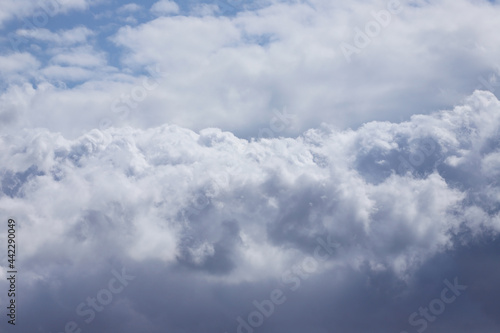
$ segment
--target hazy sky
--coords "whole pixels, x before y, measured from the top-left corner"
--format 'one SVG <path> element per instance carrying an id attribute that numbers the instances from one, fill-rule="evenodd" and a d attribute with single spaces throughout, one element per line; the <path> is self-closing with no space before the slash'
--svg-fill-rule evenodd
<path id="1" fill-rule="evenodd" d="M 500 66 L 500 8 L 497 1 L 431 0 L 189 1 L 44 0 L 36 1 L 1 0 L 0 17 L 0 215 L 0 258 L 0 332 L 69 333 L 344 333 L 498 333 L 500 326 Z M 17 326 L 7 324 L 7 218 L 17 220 Z"/>

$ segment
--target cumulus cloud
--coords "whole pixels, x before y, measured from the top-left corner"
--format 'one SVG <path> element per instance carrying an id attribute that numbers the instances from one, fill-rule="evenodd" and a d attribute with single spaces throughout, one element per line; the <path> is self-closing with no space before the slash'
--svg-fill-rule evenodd
<path id="1" fill-rule="evenodd" d="M 162 0 L 155 3 L 154 3 L 150 10 L 154 14 L 160 16 L 160 15 L 171 14 L 175 14 L 179 12 L 179 7 L 176 2 L 168 0 Z"/>
<path id="2" fill-rule="evenodd" d="M 407 120 L 411 114 L 455 104 L 477 88 L 485 89 L 477 77 L 497 74 L 498 65 L 493 55 L 498 53 L 498 44 L 490 26 L 495 21 L 492 15 L 499 8 L 483 2 L 476 4 L 467 1 L 449 2 L 443 1 L 432 4 L 411 5 L 402 3 L 398 11 L 391 15 L 386 26 L 347 60 L 340 47 L 344 42 L 355 46 L 359 33 L 374 23 L 379 12 L 387 9 L 387 1 L 345 3 L 316 1 L 311 3 L 277 3 L 254 11 L 243 11 L 234 17 L 169 17 L 151 21 L 137 27 L 121 29 L 115 38 L 116 43 L 130 50 L 124 60 L 131 65 L 157 63 L 170 72 L 170 79 L 165 82 L 165 91 L 176 91 L 177 101 L 158 96 L 158 105 L 188 110 L 189 114 L 200 112 L 201 107 L 192 101 L 203 101 L 205 118 L 222 125 L 227 118 L 239 119 L 253 113 L 261 118 L 266 110 L 287 105 L 302 121 L 302 131 L 326 121 L 343 126 L 357 126 L 369 120 Z M 200 129 L 210 124 L 202 125 L 182 119 L 182 126 Z M 234 132 L 238 128 L 227 128 Z"/>
<path id="3" fill-rule="evenodd" d="M 118 12 L 126 13 L 129 12 L 136 12 L 141 10 L 143 8 L 139 5 L 134 3 L 131 3 L 124 5 L 119 8 L 118 7 Z"/>
<path id="4" fill-rule="evenodd" d="M 100 332 L 293 332 L 424 332 L 497 332 L 500 324 L 498 276 L 500 217 L 500 134 L 498 4 L 491 1 L 450 0 L 426 1 L 324 1 L 189 2 L 160 1 L 143 4 L 71 0 L 51 15 L 33 4 L 5 3 L 0 19 L 6 37 L 0 39 L 0 214 L 18 221 L 19 259 L 19 320 L 22 330 L 42 332 L 85 331 Z M 7 290 L 7 252 L 1 252 L 0 290 Z M 0 322 L 0 331 L 9 332 L 6 321 Z M 45 12 L 48 22 L 33 20 Z M 0 239 L 8 237 L 3 227 Z"/>
<path id="5" fill-rule="evenodd" d="M 235 14 L 227 17 L 205 6 L 183 12 L 172 12 L 167 16 L 140 19 L 140 23 L 132 26 L 117 26 L 111 33 L 103 27 L 75 27 L 53 31 L 46 28 L 18 30 L 19 36 L 32 44 L 26 51 L 35 56 L 47 73 L 54 73 L 53 65 L 85 67 L 81 69 L 67 69 L 73 73 L 66 77 L 85 80 L 68 84 L 69 90 L 75 85 L 82 85 L 72 92 L 58 90 L 57 94 L 81 94 L 81 98 L 106 92 L 108 100 L 94 103 L 86 116 L 66 127 L 59 126 L 58 120 L 35 124 L 71 137 L 96 127 L 107 117 L 115 125 L 127 125 L 145 129 L 167 122 L 198 131 L 207 127 L 217 127 L 247 138 L 258 136 L 258 131 L 266 125 L 272 117 L 272 110 L 286 108 L 297 117 L 296 127 L 284 130 L 281 135 L 295 135 L 326 122 L 342 128 L 356 128 L 369 121 L 378 120 L 398 121 L 409 120 L 410 116 L 456 105 L 477 88 L 498 92 L 498 36 L 494 35 L 498 6 L 488 2 L 473 3 L 466 0 L 451 2 L 442 0 L 431 4 L 424 2 L 401 3 L 400 8 L 381 24 L 379 33 L 369 39 L 367 46 L 360 47 L 361 33 L 383 18 L 389 2 L 381 1 L 343 3 L 318 1 L 306 3 L 259 3 L 253 7 L 243 3 Z M 117 119 L 109 105 L 141 85 L 149 67 L 161 67 L 162 78 L 158 87 L 148 92 L 125 118 Z M 44 58 L 56 44 L 60 48 L 56 52 L 70 55 L 57 54 L 53 62 L 43 62 Z M 346 43 L 358 49 L 347 60 L 340 46 Z M 165 6 L 174 8 L 175 2 L 157 2 L 151 8 Z M 88 66 L 100 64 L 99 68 L 90 73 L 84 75 Z M 41 111 L 49 117 L 54 105 L 48 105 Z M 105 66 L 113 66 L 122 76 L 108 76 L 112 69 Z M 95 42 L 104 32 L 106 39 Z M 40 49 L 47 42 L 50 50 Z M 52 83 L 53 78 L 38 78 Z"/>
<path id="6" fill-rule="evenodd" d="M 33 69 L 34 70 L 40 67 L 40 63 L 35 57 L 28 53 L 18 53 L 5 56 L 0 56 L 0 61 L 2 62 L 2 66 L 0 69 L 0 74 L 5 81 L 7 81 L 11 78 L 17 74 L 19 78 L 25 77 L 27 73 L 33 73 Z"/>
<path id="7" fill-rule="evenodd" d="M 128 324 L 148 327 L 148 332 L 161 332 L 166 326 L 174 331 L 236 331 L 236 317 L 247 314 L 254 298 L 267 298 L 275 285 L 287 291 L 298 282 L 285 273 L 302 258 L 312 255 L 319 238 L 337 244 L 335 254 L 302 283 L 311 292 L 295 294 L 262 330 L 267 333 L 280 326 L 294 332 L 310 328 L 322 333 L 332 325 L 354 333 L 363 327 L 384 327 L 374 307 L 384 305 L 383 311 L 397 311 L 398 304 L 408 311 L 384 326 L 403 330 L 406 317 L 426 298 L 415 293 L 426 278 L 429 261 L 438 260 L 454 265 L 445 253 L 459 253 L 463 246 L 479 246 L 481 239 L 496 237 L 500 228 L 500 193 L 496 180 L 500 162 L 498 148 L 500 121 L 500 102 L 489 92 L 477 91 L 460 106 L 428 115 L 414 115 L 408 123 L 370 122 L 356 130 L 338 130 L 325 124 L 294 138 L 244 140 L 214 127 L 197 132 L 171 124 L 145 130 L 126 128 L 95 129 L 73 140 L 43 129 L 29 129 L 2 137 L 0 212 L 16 217 L 22 227 L 25 311 L 32 315 L 32 324 L 45 330 L 57 330 L 72 318 L 84 326 L 83 318 L 75 317 L 74 308 L 109 279 L 111 268 L 126 265 L 139 278 L 91 328 L 102 333 L 111 322 L 118 329 L 117 319 L 126 314 Z M 475 315 L 485 323 L 496 320 L 493 303 L 483 304 L 476 288 L 470 288 L 471 298 L 453 311 L 467 318 L 470 308 L 485 307 Z M 358 305 L 353 296 L 370 304 L 357 312 L 367 318 L 359 324 L 340 315 Z M 345 307 L 332 317 L 322 307 L 315 316 L 299 309 L 317 304 L 339 307 L 341 300 Z M 50 308 L 61 315 L 35 314 L 35 309 L 49 297 Z M 444 266 L 437 274 L 459 274 L 460 268 Z M 83 283 L 81 291 L 66 294 L 76 283 Z M 194 324 L 187 320 L 187 313 L 201 322 Z M 468 274 L 468 283 L 482 287 Z M 458 328 L 452 320 L 443 327 Z M 494 248 L 478 251 L 493 255 Z M 375 285 L 383 294 L 373 294 Z M 196 297 L 190 286 L 197 285 Z M 299 325 L 293 317 L 303 319 Z"/>

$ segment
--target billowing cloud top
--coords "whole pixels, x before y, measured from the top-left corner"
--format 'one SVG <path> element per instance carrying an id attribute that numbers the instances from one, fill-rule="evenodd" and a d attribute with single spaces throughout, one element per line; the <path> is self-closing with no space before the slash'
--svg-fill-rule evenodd
<path id="1" fill-rule="evenodd" d="M 0 139 L 0 189 L 1 245 L 8 237 L 7 219 L 16 220 L 16 283 L 9 272 L 7 250 L 0 252 L 0 303 L 3 309 L 0 332 L 116 332 L 263 333 L 392 332 L 497 332 L 500 327 L 499 249 L 500 213 L 500 106 L 497 87 L 500 68 L 499 6 L 495 1 L 444 0 L 432 1 L 260 1 L 252 2 L 146 1 L 139 3 L 86 0 L 49 0 L 36 3 L 6 1 L 0 14 Z M 17 292 L 17 327 L 7 323 L 7 292 L 14 284 Z"/>
<path id="2" fill-rule="evenodd" d="M 22 309 L 34 319 L 28 328 L 56 329 L 72 318 L 86 323 L 73 312 L 81 300 L 105 287 L 107 268 L 124 266 L 138 278 L 120 296 L 120 300 L 98 318 L 91 331 L 100 332 L 126 314 L 129 325 L 146 325 L 150 332 L 161 332 L 165 326 L 174 331 L 209 331 L 236 330 L 238 323 L 231 318 L 244 315 L 254 298 L 267 297 L 273 284 L 287 291 L 302 283 L 304 292 L 293 296 L 261 330 L 272 332 L 273 325 L 292 325 L 297 319 L 288 318 L 306 304 L 322 303 L 316 314 L 302 314 L 301 331 L 317 325 L 320 331 L 338 323 L 352 333 L 361 329 L 358 325 L 382 325 L 379 317 L 374 318 L 375 307 L 408 306 L 426 274 L 443 274 L 456 271 L 459 264 L 469 269 L 475 264 L 454 262 L 463 246 L 479 246 L 476 260 L 481 259 L 480 239 L 494 239 L 500 230 L 498 177 L 500 172 L 500 103 L 492 93 L 477 91 L 460 107 L 427 115 L 417 115 L 402 123 L 370 122 L 356 130 L 337 131 L 326 125 L 294 138 L 279 138 L 248 141 L 214 128 L 196 132 L 170 124 L 146 130 L 126 128 L 95 129 L 72 141 L 48 130 L 30 130 L 2 137 L 2 187 L 0 210 L 19 219 L 24 294 Z M 477 294 L 486 282 L 474 280 L 472 275 L 468 307 L 485 307 L 479 315 L 489 318 L 488 307 Z M 341 300 L 345 307 L 338 314 L 353 308 L 369 322 L 356 323 L 331 315 L 326 306 L 340 306 Z M 311 278 L 300 282 L 290 269 L 304 260 L 309 257 Z M 446 265 L 428 273 L 430 260 L 443 260 Z M 367 284 L 385 294 L 368 295 L 360 292 Z M 388 324 L 396 330 L 405 320 L 404 316 Z M 320 244 L 331 244 L 321 255 L 315 248 Z M 37 310 L 42 302 L 50 304 L 42 315 Z M 331 249 L 333 254 L 322 263 L 314 254 L 324 257 Z M 372 303 L 364 309 L 357 309 L 357 301 Z M 362 288 L 346 295 L 344 288 Z M 201 322 L 197 324 L 187 319 L 192 316 Z M 381 277 L 401 282 L 395 285 Z M 9 276 L 3 268 L 2 281 Z M 133 332 L 130 327 L 116 331 Z M 470 273 L 461 272 L 464 281 Z M 452 321 L 444 327 L 456 327 Z M 331 295 L 328 299 L 315 293 Z"/>

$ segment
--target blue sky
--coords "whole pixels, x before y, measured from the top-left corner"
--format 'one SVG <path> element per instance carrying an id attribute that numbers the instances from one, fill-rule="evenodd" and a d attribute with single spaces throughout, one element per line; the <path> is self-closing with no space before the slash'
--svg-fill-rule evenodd
<path id="1" fill-rule="evenodd" d="M 170 1 L 52 0 L 28 1 L 3 0 L 0 17 L 0 219 L 15 218 L 20 229 L 18 326 L 0 321 L 0 332 L 278 333 L 451 332 L 497 333 L 500 326 L 499 300 L 500 164 L 500 10 L 497 1 L 448 0 L 258 1 Z M 7 304 L 7 257 L 5 250 L 0 256 L 0 304 Z M 1 245 L 7 238 L 7 227 L 0 229 Z"/>

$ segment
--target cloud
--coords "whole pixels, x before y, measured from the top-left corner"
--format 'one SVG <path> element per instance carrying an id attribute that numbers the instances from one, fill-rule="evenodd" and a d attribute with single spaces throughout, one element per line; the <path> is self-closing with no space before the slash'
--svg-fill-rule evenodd
<path id="1" fill-rule="evenodd" d="M 59 45 L 69 45 L 85 43 L 90 36 L 94 35 L 94 32 L 89 29 L 85 27 L 79 27 L 68 30 L 60 31 L 56 33 L 51 31 L 47 29 L 23 30 L 16 31 L 19 35 L 26 38 L 30 38 L 41 41 L 53 43 Z"/>
<path id="2" fill-rule="evenodd" d="M 40 45 L 38 49 L 28 49 L 49 73 L 54 65 L 83 67 L 82 74 L 90 65 L 113 66 L 122 76 L 105 76 L 109 71 L 93 70 L 92 76 L 78 75 L 83 81 L 67 84 L 69 90 L 78 85 L 77 91 L 56 91 L 63 99 L 65 94 L 106 95 L 108 100 L 93 104 L 91 113 L 62 128 L 57 121 L 33 124 L 70 135 L 98 127 L 102 119 L 109 118 L 114 125 L 127 125 L 145 129 L 167 122 L 198 131 L 207 127 L 218 127 L 244 137 L 257 137 L 260 130 L 268 126 L 273 110 L 285 108 L 297 118 L 294 127 L 287 127 L 280 135 L 293 136 L 326 122 L 341 128 L 356 128 L 367 122 L 375 120 L 396 122 L 410 119 L 412 114 L 447 108 L 459 103 L 476 89 L 486 89 L 498 93 L 497 36 L 490 33 L 498 6 L 461 0 L 448 6 L 448 2 L 403 4 L 401 12 L 391 15 L 390 23 L 348 62 L 340 47 L 344 43 L 355 45 L 356 36 L 379 17 L 381 11 L 387 10 L 387 2 L 357 2 L 349 6 L 333 2 L 259 4 L 257 8 L 244 6 L 234 15 L 190 14 L 144 18 L 137 25 L 116 27 L 104 37 L 100 27 L 73 27 L 56 31 L 45 29 L 20 29 L 19 36 Z M 161 73 L 158 87 L 148 92 L 146 97 L 124 117 L 117 120 L 109 105 L 140 85 L 147 68 L 160 67 Z M 44 58 L 52 52 L 41 48 L 43 43 L 56 44 L 60 47 L 79 47 L 73 50 L 55 50 L 62 53 L 51 62 Z M 46 105 L 42 112 L 49 116 L 55 105 Z M 92 45 L 93 52 L 82 49 L 80 43 Z"/>
<path id="3" fill-rule="evenodd" d="M 22 227 L 24 274 L 27 291 L 26 310 L 30 314 L 44 298 L 52 309 L 64 308 L 59 317 L 46 314 L 34 315 L 32 322 L 54 331 L 76 316 L 72 311 L 87 294 L 94 294 L 100 289 L 98 281 L 109 281 L 105 267 L 127 265 L 143 282 L 135 285 L 92 325 L 95 332 L 102 332 L 107 325 L 120 326 L 116 319 L 126 314 L 131 325 L 145 325 L 153 333 L 162 329 L 202 331 L 190 325 L 186 316 L 197 318 L 204 329 L 236 331 L 236 316 L 245 316 L 255 298 L 264 299 L 276 286 L 272 279 L 280 280 L 282 290 L 288 290 L 298 281 L 283 278 L 282 274 L 314 252 L 318 238 L 329 239 L 340 245 L 333 257 L 319 267 L 316 274 L 298 282 L 310 290 L 305 294 L 287 294 L 290 300 L 263 328 L 266 333 L 277 327 L 304 329 L 314 324 L 320 332 L 331 324 L 353 332 L 362 327 L 388 327 L 404 329 L 404 319 L 437 290 L 428 290 L 424 296 L 417 294 L 431 261 L 440 260 L 452 264 L 446 253 L 459 253 L 464 245 L 478 247 L 482 238 L 495 239 L 499 229 L 498 184 L 491 182 L 498 168 L 498 146 L 500 122 L 500 102 L 489 92 L 477 91 L 463 103 L 451 110 L 413 116 L 409 122 L 370 122 L 356 130 L 337 130 L 328 125 L 307 131 L 297 138 L 280 138 L 249 141 L 212 127 L 198 132 L 167 124 L 152 129 L 112 128 L 102 131 L 95 129 L 75 139 L 42 129 L 29 129 L 2 137 L 0 212 L 17 218 Z M 343 316 L 344 309 L 333 316 L 322 310 L 316 315 L 299 310 L 318 303 L 330 308 L 345 303 L 345 312 L 357 305 L 353 297 L 370 298 L 369 305 L 357 311 L 368 318 L 357 324 Z M 404 309 L 394 321 L 383 325 L 378 319 L 383 311 L 396 311 L 397 304 L 387 298 L 399 297 Z M 475 297 L 452 311 L 463 314 L 483 302 Z M 198 297 L 195 303 L 184 304 L 179 300 L 191 297 L 190 285 L 197 285 Z M 460 271 L 443 265 L 436 279 Z M 85 276 L 87 281 L 78 292 L 66 293 Z M 494 312 L 480 311 L 480 318 L 494 318 Z M 373 293 L 376 284 L 388 297 Z M 444 318 L 447 328 L 454 327 L 453 321 Z M 473 283 L 477 277 L 468 275 L 466 283 Z M 43 296 L 43 290 L 49 290 L 50 296 Z M 145 307 L 145 296 L 152 308 Z"/>
<path id="4" fill-rule="evenodd" d="M 21 86 L 29 80 L 37 75 L 37 69 L 41 68 L 41 63 L 32 55 L 23 51 L 22 53 L 15 53 L 8 55 L 0 56 L 0 60 L 2 63 L 2 68 L 0 68 L 0 76 L 1 80 L 0 89 L 6 89 L 4 94 L 0 95 L 0 99 L 5 102 L 7 101 L 11 101 L 15 104 L 24 104 L 24 101 L 20 100 L 20 91 L 24 89 Z M 1 105 L 2 109 L 9 106 Z M 15 112 L 14 108 L 11 112 Z"/>
<path id="5" fill-rule="evenodd" d="M 159 16 L 169 14 L 175 14 L 179 13 L 179 7 L 176 2 L 168 0 L 162 0 L 153 4 L 150 10 L 154 14 Z"/>
<path id="6" fill-rule="evenodd" d="M 79 67 L 67 66 L 60 66 L 54 65 L 56 66 L 52 66 L 44 68 L 42 72 L 44 76 L 50 79 L 60 80 L 67 81 L 81 81 L 93 78 L 93 73 L 85 69 Z"/>
<path id="7" fill-rule="evenodd" d="M 40 24 L 47 21 L 51 18 L 62 13 L 67 13 L 72 10 L 84 10 L 95 1 L 89 0 L 43 0 L 35 2 L 29 1 L 20 2 L 11 0 L 7 0 L 3 2 L 2 13 L 0 13 L 0 29 L 8 22 L 15 18 L 24 19 L 23 21 L 24 25 L 36 25 L 39 27 L 46 24 Z"/>
<path id="8" fill-rule="evenodd" d="M 475 89 L 483 87 L 477 77 L 497 73 L 495 59 L 489 55 L 499 53 L 489 27 L 480 22 L 494 22 L 487 18 L 499 7 L 460 1 L 448 8 L 444 2 L 416 7 L 403 5 L 400 13 L 392 16 L 390 24 L 348 63 L 340 48 L 341 43 L 353 43 L 357 31 L 375 19 L 370 13 L 385 10 L 386 2 L 356 3 L 356 11 L 349 11 L 347 7 L 337 3 L 329 5 L 319 1 L 311 5 L 282 3 L 251 11 L 241 12 L 235 17 L 167 17 L 151 21 L 134 28 L 122 28 L 113 41 L 131 51 L 123 59 L 128 66 L 158 64 L 171 74 L 161 91 L 175 92 L 175 100 L 158 95 L 155 103 L 164 108 L 182 109 L 184 113 L 197 114 L 203 105 L 204 117 L 199 117 L 197 121 L 175 118 L 183 126 L 199 129 L 214 124 L 232 131 L 247 131 L 233 125 L 251 113 L 262 119 L 273 108 L 287 107 L 300 118 L 301 131 L 317 126 L 323 121 L 336 124 L 340 127 L 357 126 L 369 120 L 385 120 L 398 121 L 409 118 L 411 114 L 456 104 Z M 232 128 L 224 127 L 226 119 L 231 119 Z M 248 119 L 247 124 L 258 125 Z M 200 106 L 192 101 L 203 101 Z M 453 42 L 442 43 L 445 39 Z"/>
<path id="9" fill-rule="evenodd" d="M 131 3 L 124 5 L 119 8 L 118 11 L 121 12 L 125 13 L 128 12 L 136 12 L 141 10 L 143 8 L 139 5 L 134 3 Z"/>
<path id="10" fill-rule="evenodd" d="M 68 50 L 58 50 L 54 52 L 55 54 L 51 59 L 51 63 L 62 65 L 72 65 L 89 68 L 104 67 L 107 63 L 106 59 L 105 54 L 95 52 L 91 47 L 85 46 L 80 47 L 75 47 Z"/>
<path id="11" fill-rule="evenodd" d="M 5 77 L 10 74 L 17 73 L 21 73 L 38 68 L 40 64 L 35 57 L 28 53 L 19 53 L 17 54 L 13 54 L 5 56 L 0 56 L 0 60 L 2 63 L 2 67 L 0 70 L 0 74 Z"/>
<path id="12" fill-rule="evenodd" d="M 401 2 L 401 11 L 388 11 L 397 1 L 355 1 L 348 4 L 336 1 L 228 3 L 207 4 L 160 1 L 150 5 L 68 1 L 60 13 L 96 6 L 103 15 L 86 12 L 38 26 L 33 24 L 34 4 L 22 7 L 6 1 L 0 24 L 7 26 L 13 17 L 25 18 L 24 25 L 10 26 L 1 42 L 8 46 L 0 56 L 0 214 L 18 220 L 21 321 L 27 331 L 61 332 L 74 325 L 91 332 L 258 332 L 414 332 L 425 324 L 437 332 L 464 331 L 471 327 L 478 333 L 499 331 L 498 275 L 500 216 L 500 131 L 500 103 L 498 99 L 498 5 L 486 1 L 450 0 Z M 468 287 L 433 320 L 423 319 L 422 308 L 440 304 L 446 282 L 455 281 Z M 112 286 L 119 271 L 134 276 L 120 293 Z M 23 52 L 12 52 L 8 42 L 13 35 L 22 39 Z M 7 268 L 0 266 L 0 289 L 7 290 Z M 91 304 L 93 297 L 100 304 L 89 323 Z M 347 57 L 341 46 L 349 44 L 354 52 Z M 1 322 L 0 331 L 7 331 L 6 322 Z"/>

